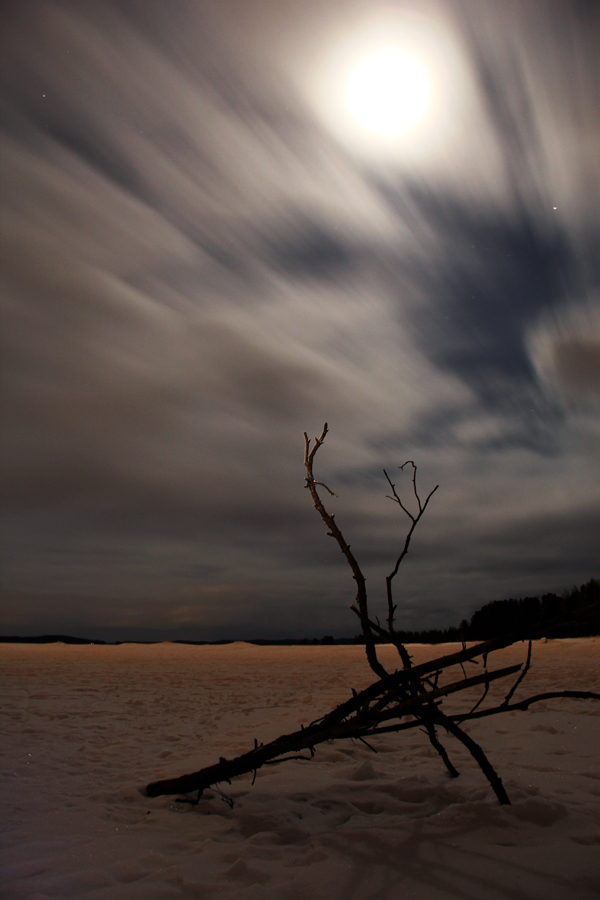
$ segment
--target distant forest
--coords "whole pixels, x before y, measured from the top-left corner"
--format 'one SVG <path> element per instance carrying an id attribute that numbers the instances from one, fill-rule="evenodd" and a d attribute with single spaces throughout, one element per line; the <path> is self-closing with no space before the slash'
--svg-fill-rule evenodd
<path id="1" fill-rule="evenodd" d="M 398 631 L 403 643 L 441 643 L 465 640 L 478 641 L 490 639 L 502 634 L 522 631 L 526 633 L 533 628 L 540 631 L 540 636 L 559 637 L 582 637 L 600 634 L 600 582 L 592 578 L 587 583 L 558 595 L 553 593 L 544 594 L 540 597 L 527 597 L 520 599 L 508 599 L 490 602 L 475 612 L 469 621 L 463 620 L 458 627 L 453 627 L 443 630 L 413 631 Z M 558 626 L 552 622 L 558 618 L 565 623 Z M 356 638 L 357 642 L 361 640 L 361 636 Z"/>

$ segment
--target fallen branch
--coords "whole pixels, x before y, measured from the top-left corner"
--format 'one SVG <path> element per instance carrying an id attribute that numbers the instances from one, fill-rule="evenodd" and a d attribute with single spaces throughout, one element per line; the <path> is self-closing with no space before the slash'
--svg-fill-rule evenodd
<path id="1" fill-rule="evenodd" d="M 432 714 L 430 704 L 438 699 L 482 683 L 514 674 L 522 666 L 516 665 L 449 685 L 436 691 L 426 692 L 427 696 L 416 697 L 397 704 L 391 709 L 378 712 L 371 707 L 334 725 L 324 723 L 333 718 L 341 706 L 322 719 L 296 732 L 281 736 L 266 745 L 256 745 L 254 749 L 230 760 L 222 758 L 215 764 L 193 773 L 148 784 L 145 792 L 151 797 L 168 794 L 200 792 L 222 782 L 230 782 L 233 777 L 255 772 L 266 764 L 283 762 L 292 759 L 310 760 L 314 754 L 314 748 L 323 742 L 345 738 L 357 739 L 406 730 L 429 724 L 440 725 L 465 745 L 482 769 L 502 804 L 510 803 L 498 777 L 481 749 L 472 738 L 464 733 L 456 723 L 512 711 L 523 710 L 540 701 L 565 698 L 600 700 L 600 694 L 584 691 L 563 691 L 547 692 L 507 705 L 498 706 L 468 714 L 446 716 L 436 707 Z M 380 727 L 379 723 L 395 718 L 400 719 L 408 715 L 415 716 L 411 721 Z M 304 750 L 310 750 L 311 757 L 297 756 Z M 447 766 L 455 778 L 459 773 Z"/>

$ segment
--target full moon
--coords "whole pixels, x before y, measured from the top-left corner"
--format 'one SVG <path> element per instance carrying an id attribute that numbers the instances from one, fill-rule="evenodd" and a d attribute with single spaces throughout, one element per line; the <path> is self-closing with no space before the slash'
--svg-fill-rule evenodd
<path id="1" fill-rule="evenodd" d="M 299 74 L 300 83 L 323 126 L 352 153 L 387 164 L 420 167 L 442 164 L 444 160 L 451 160 L 466 119 L 473 115 L 477 96 L 463 50 L 442 18 L 430 17 L 420 13 L 393 9 L 389 6 L 370 16 L 349 21 L 345 29 L 324 40 L 319 50 Z"/>
<path id="2" fill-rule="evenodd" d="M 356 123 L 375 135 L 386 138 L 399 136 L 411 130 L 426 114 L 430 96 L 430 85 L 426 70 L 416 58 L 399 49 L 389 48 L 371 54 L 360 60 L 349 73 L 345 94 L 347 110 Z"/>

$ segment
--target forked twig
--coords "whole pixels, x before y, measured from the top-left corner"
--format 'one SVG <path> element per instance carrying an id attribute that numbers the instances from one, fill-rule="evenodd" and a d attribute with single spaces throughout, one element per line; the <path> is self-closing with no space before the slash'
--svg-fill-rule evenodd
<path id="1" fill-rule="evenodd" d="M 393 569 L 386 577 L 386 592 L 388 612 L 388 633 L 395 638 L 394 618 L 397 607 L 393 601 L 392 583 L 399 570 L 400 565 L 408 552 L 413 532 L 424 513 L 431 498 L 440 485 L 436 485 L 430 492 L 423 504 L 421 501 L 416 482 L 417 472 L 417 467 L 412 460 L 408 460 L 399 467 L 401 471 L 408 465 L 412 465 L 413 471 L 412 481 L 414 494 L 418 507 L 418 513 L 415 517 L 403 503 L 396 490 L 395 484 L 391 480 L 385 468 L 384 473 L 393 494 L 385 496 L 397 503 L 411 521 L 411 525 L 406 535 L 403 547 L 397 558 Z M 403 644 L 397 638 L 393 641 L 398 650 L 405 668 L 411 667 L 410 658 Z"/>

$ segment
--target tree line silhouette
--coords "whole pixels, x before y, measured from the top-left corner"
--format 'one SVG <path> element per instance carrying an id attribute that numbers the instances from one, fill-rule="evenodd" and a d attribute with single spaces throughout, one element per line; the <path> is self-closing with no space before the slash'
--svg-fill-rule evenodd
<path id="1" fill-rule="evenodd" d="M 586 583 L 560 594 L 548 593 L 541 596 L 516 599 L 511 598 L 487 603 L 474 613 L 469 620 L 463 620 L 458 627 L 417 631 L 398 630 L 398 634 L 403 643 L 427 643 L 434 644 L 467 640 L 474 641 L 490 640 L 502 634 L 517 633 L 541 627 L 559 617 L 565 622 L 557 627 L 554 623 L 547 636 L 557 638 L 593 636 L 600 633 L 600 582 L 592 578 Z M 363 643 L 363 636 L 359 635 L 353 640 L 357 643 Z"/>

